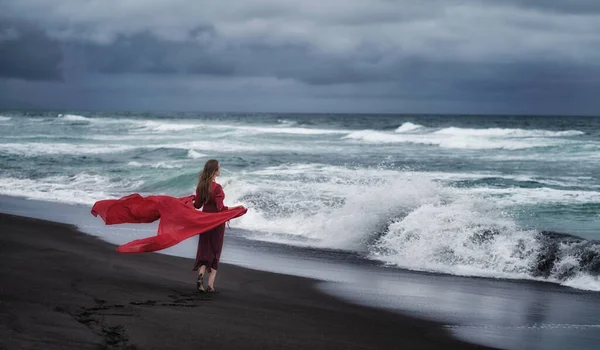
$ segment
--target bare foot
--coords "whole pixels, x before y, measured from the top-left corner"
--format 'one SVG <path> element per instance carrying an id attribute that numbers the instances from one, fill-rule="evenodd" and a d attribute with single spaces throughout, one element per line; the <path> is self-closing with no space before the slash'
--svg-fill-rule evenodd
<path id="1" fill-rule="evenodd" d="M 205 292 L 205 289 L 203 283 L 203 275 L 199 275 L 197 281 L 197 290 L 201 292 Z"/>

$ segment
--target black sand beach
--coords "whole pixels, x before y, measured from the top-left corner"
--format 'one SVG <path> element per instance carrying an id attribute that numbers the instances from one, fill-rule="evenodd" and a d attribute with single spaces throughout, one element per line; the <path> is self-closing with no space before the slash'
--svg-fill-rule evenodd
<path id="1" fill-rule="evenodd" d="M 314 290 L 312 280 L 264 272 L 223 264 L 217 282 L 218 296 L 195 293 L 194 274 L 191 270 L 192 260 L 158 254 L 123 255 L 115 252 L 114 246 L 77 231 L 72 226 L 39 220 L 0 214 L 1 287 L 0 320 L 0 347 L 10 349 L 54 348 L 95 349 L 103 348 L 156 349 L 176 348 L 181 349 L 408 349 L 483 348 L 453 339 L 437 324 L 380 310 L 345 303 Z"/>

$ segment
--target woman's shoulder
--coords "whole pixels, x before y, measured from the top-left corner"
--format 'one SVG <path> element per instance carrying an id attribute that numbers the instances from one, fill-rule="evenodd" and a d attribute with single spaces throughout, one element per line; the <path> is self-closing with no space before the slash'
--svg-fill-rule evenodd
<path id="1" fill-rule="evenodd" d="M 213 182 L 211 190 L 212 196 L 224 196 L 224 192 L 222 186 L 219 184 L 215 182 Z"/>

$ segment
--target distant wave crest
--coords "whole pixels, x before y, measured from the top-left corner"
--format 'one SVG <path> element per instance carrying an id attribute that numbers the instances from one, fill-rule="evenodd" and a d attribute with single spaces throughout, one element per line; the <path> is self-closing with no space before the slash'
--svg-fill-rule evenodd
<path id="1" fill-rule="evenodd" d="M 576 130 L 556 131 L 541 130 L 533 129 L 534 130 L 518 129 L 490 128 L 484 129 L 461 128 L 455 127 L 449 127 L 434 132 L 434 134 L 442 135 L 463 136 L 501 137 L 560 137 L 577 136 L 585 134 L 584 132 Z"/>
<path id="2" fill-rule="evenodd" d="M 422 125 L 414 124 L 410 122 L 405 122 L 395 130 L 395 132 L 400 133 L 410 132 L 423 128 L 423 126 Z"/>
<path id="3" fill-rule="evenodd" d="M 408 122 L 403 124 L 393 133 L 376 130 L 363 130 L 351 132 L 341 138 L 360 142 L 377 144 L 396 143 L 407 143 L 438 146 L 442 148 L 469 149 L 479 150 L 490 149 L 504 149 L 513 150 L 560 145 L 570 141 L 563 138 L 583 135 L 585 133 L 577 130 L 556 131 L 542 130 L 508 129 L 496 128 L 478 129 L 450 127 L 424 133 L 413 133 L 424 130 L 422 126 Z"/>
<path id="4" fill-rule="evenodd" d="M 92 118 L 87 117 L 78 115 L 70 114 L 59 114 L 57 118 L 57 119 L 61 121 L 74 122 L 88 122 L 92 121 Z"/>

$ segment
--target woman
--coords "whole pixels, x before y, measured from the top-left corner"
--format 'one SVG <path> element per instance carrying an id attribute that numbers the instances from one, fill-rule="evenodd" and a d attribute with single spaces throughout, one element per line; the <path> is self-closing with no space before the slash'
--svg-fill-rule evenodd
<path id="1" fill-rule="evenodd" d="M 197 287 L 198 291 L 212 293 L 216 293 L 214 286 L 218 268 L 219 261 L 224 239 L 225 223 L 207 232 L 200 234 L 198 248 L 193 271 L 199 270 L 197 282 Z M 212 159 L 207 161 L 200 175 L 196 190 L 196 196 L 194 204 L 196 209 L 202 208 L 202 212 L 218 212 L 225 210 L 238 208 L 243 206 L 238 206 L 229 208 L 223 204 L 225 195 L 221 185 L 215 182 L 216 177 L 220 175 L 220 166 L 217 160 Z M 204 276 L 207 268 L 209 272 L 208 281 L 208 287 L 204 289 Z"/>

